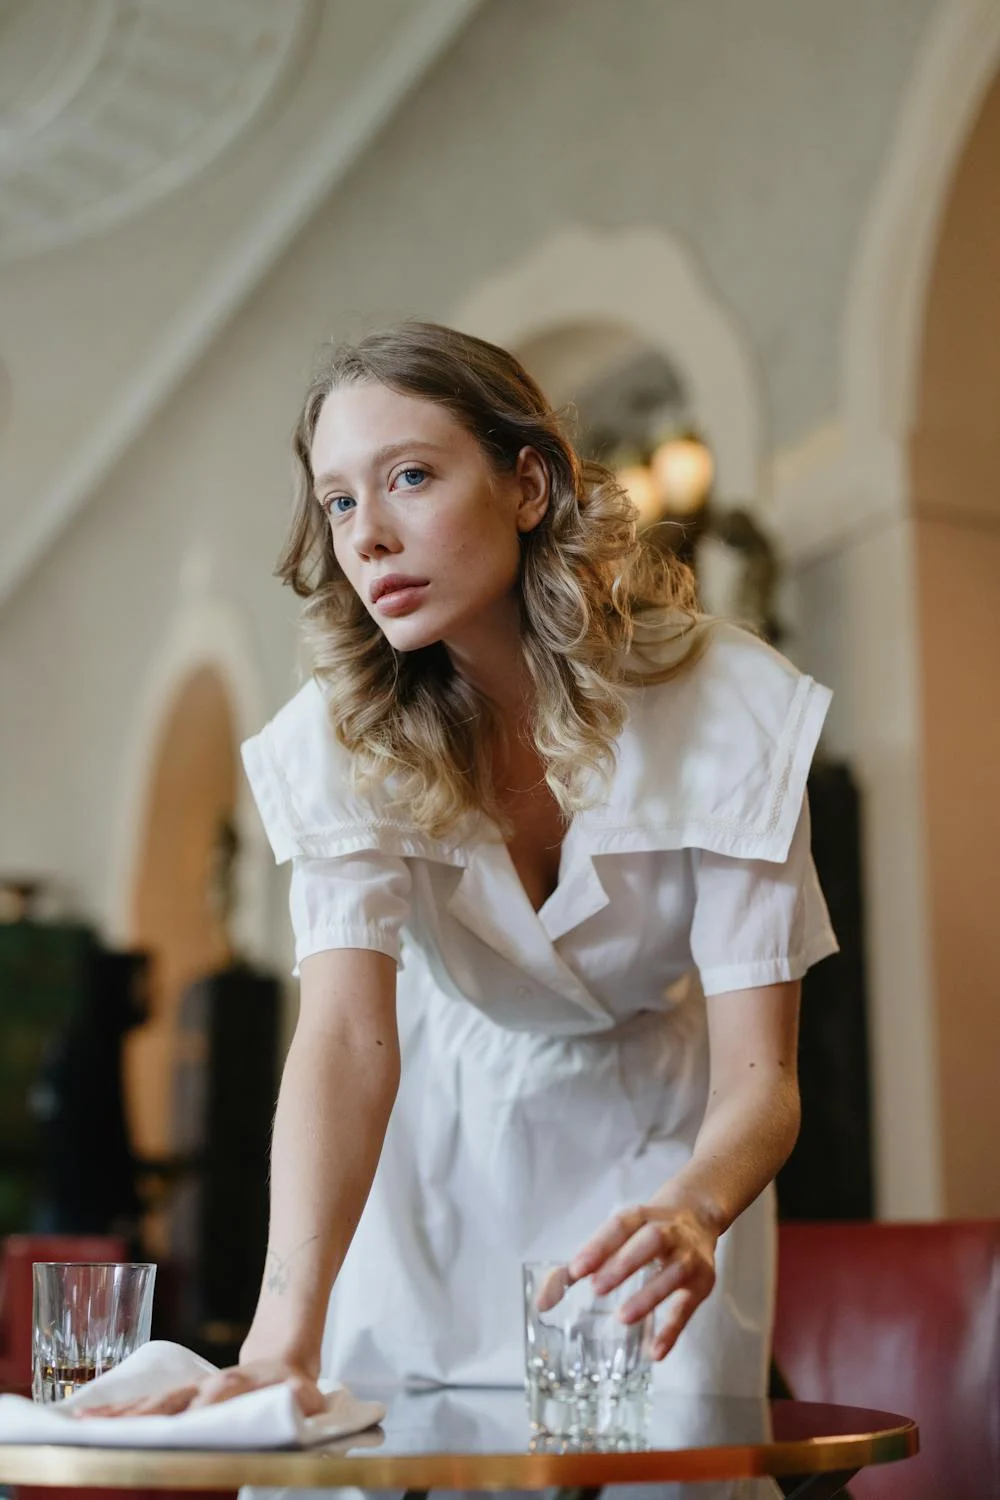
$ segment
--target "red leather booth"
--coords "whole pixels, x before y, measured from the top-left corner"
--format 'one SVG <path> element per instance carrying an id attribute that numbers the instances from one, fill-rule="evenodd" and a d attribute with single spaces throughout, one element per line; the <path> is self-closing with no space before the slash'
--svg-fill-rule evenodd
<path id="1" fill-rule="evenodd" d="M 795 1397 L 887 1410 L 913 1417 L 920 1425 L 921 1453 L 914 1459 L 864 1471 L 851 1481 L 850 1492 L 860 1500 L 996 1500 L 1000 1495 L 1000 1221 L 944 1222 L 912 1224 L 859 1223 L 783 1224 L 780 1229 L 775 1357 Z"/>

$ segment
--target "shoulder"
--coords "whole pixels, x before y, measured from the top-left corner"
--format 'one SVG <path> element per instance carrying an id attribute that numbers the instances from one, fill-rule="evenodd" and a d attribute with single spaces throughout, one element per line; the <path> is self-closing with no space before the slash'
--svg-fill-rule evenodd
<path id="1" fill-rule="evenodd" d="M 428 837 L 393 806 L 387 790 L 376 787 L 358 790 L 353 783 L 351 755 L 336 735 L 330 708 L 318 681 L 311 678 L 256 735 L 242 743 L 241 752 L 247 777 L 278 863 L 297 856 L 325 857 L 373 849 L 396 855 L 427 853 Z"/>
<path id="2" fill-rule="evenodd" d="M 726 622 L 708 622 L 701 647 L 689 665 L 668 681 L 632 689 L 630 715 L 619 741 L 616 770 L 608 799 L 587 818 L 595 829 L 626 829 L 652 848 L 696 846 L 740 857 L 784 861 L 804 798 L 806 778 L 832 694 L 759 638 Z M 655 665 L 656 651 L 648 643 L 641 648 L 645 663 Z"/>

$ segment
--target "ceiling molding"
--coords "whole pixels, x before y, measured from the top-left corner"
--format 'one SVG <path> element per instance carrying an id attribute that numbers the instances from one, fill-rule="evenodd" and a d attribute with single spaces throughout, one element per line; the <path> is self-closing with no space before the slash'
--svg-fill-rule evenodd
<path id="1" fill-rule="evenodd" d="M 227 245 L 189 303 L 171 321 L 170 332 L 133 373 L 89 438 L 53 486 L 33 503 L 24 525 L 0 557 L 0 606 L 5 602 L 131 446 L 316 210 L 376 137 L 404 99 L 471 18 L 483 0 L 429 0 L 409 23 L 400 26 L 392 42 L 302 158 L 301 167 L 270 194 L 262 211 L 233 245 Z"/>
<path id="2" fill-rule="evenodd" d="M 29 0 L 4 14 L 0 73 L 0 258 L 8 260 L 71 244 L 82 236 L 103 231 L 160 199 L 196 176 L 252 125 L 301 51 L 308 24 L 317 16 L 316 0 L 214 0 L 210 8 L 176 4 L 176 0 L 100 0 L 99 4 L 66 8 L 61 0 Z"/>

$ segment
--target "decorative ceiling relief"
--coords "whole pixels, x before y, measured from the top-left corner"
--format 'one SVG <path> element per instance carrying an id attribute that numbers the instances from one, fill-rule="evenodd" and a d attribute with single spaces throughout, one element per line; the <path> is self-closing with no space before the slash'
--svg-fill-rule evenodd
<path id="1" fill-rule="evenodd" d="M 65 244 L 108 227 L 156 201 L 195 176 L 249 127 L 276 89 L 295 53 L 316 2 L 309 0 L 137 0 L 0 0 L 0 258 L 8 259 Z"/>

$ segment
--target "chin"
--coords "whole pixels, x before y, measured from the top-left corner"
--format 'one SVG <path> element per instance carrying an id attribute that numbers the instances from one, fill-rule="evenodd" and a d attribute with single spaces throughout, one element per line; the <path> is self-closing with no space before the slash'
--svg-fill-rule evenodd
<path id="1" fill-rule="evenodd" d="M 482 621 L 485 613 L 480 600 L 473 606 L 456 601 L 449 608 L 436 601 L 431 607 L 417 610 L 407 616 L 377 622 L 383 634 L 393 648 L 403 653 L 413 652 L 441 643 L 448 643 L 461 638 L 467 629 Z"/>
<path id="2" fill-rule="evenodd" d="M 407 654 L 441 642 L 443 632 L 440 627 L 413 619 L 404 619 L 379 624 L 382 632 L 389 643 L 396 651 Z"/>

